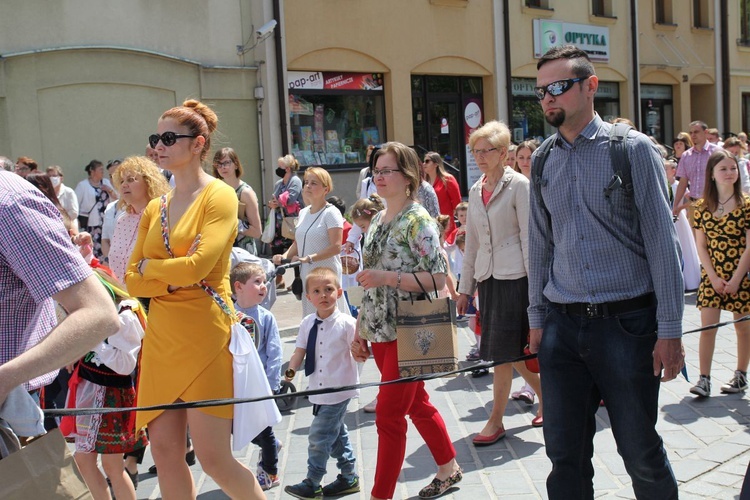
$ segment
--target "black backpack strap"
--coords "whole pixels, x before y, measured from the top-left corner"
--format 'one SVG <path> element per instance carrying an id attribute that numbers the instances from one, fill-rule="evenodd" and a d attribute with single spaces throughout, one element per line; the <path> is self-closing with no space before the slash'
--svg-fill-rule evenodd
<path id="1" fill-rule="evenodd" d="M 633 189 L 631 166 L 627 154 L 627 137 L 632 127 L 624 123 L 614 123 L 610 131 L 609 144 L 612 167 L 615 173 L 622 181 L 622 187 L 628 195 L 632 195 Z"/>

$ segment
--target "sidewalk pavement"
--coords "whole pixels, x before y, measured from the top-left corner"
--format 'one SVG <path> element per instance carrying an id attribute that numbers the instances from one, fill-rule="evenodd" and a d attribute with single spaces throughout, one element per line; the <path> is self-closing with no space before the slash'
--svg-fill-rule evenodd
<path id="1" fill-rule="evenodd" d="M 744 394 L 722 395 L 718 388 L 734 374 L 736 359 L 736 338 L 732 326 L 720 328 L 717 338 L 712 377 L 714 388 L 712 397 L 699 400 L 687 392 L 698 377 L 698 334 L 687 334 L 684 339 L 690 384 L 683 377 L 663 385 L 660 394 L 660 413 L 657 428 L 663 439 L 678 482 L 681 499 L 737 499 L 750 456 L 750 406 Z M 480 431 L 489 415 L 492 404 L 492 375 L 473 379 L 468 373 L 455 377 L 429 381 L 427 385 L 432 401 L 442 414 L 457 451 L 457 458 L 464 471 L 464 480 L 443 499 L 547 499 L 545 481 L 551 467 L 545 453 L 542 429 L 530 427 L 538 405 L 529 406 L 519 401 L 509 401 L 505 415 L 506 438 L 488 447 L 478 448 L 471 445 L 471 437 Z M 283 491 L 284 486 L 300 482 L 306 476 L 307 436 L 312 417 L 310 403 L 299 398 L 275 430 L 276 436 L 285 443 L 278 460 L 282 485 L 266 492 L 269 499 L 292 498 Z M 614 441 L 606 408 L 600 408 L 596 417 L 597 429 L 593 462 L 595 467 L 594 485 L 597 498 L 634 498 L 633 490 Z M 369 499 L 376 459 L 377 437 L 374 414 L 366 414 L 359 410 L 376 396 L 377 388 L 366 388 L 358 398 L 351 401 L 346 421 L 357 459 L 362 491 L 344 498 Z M 419 490 L 431 481 L 437 469 L 428 450 L 414 427 L 409 426 L 406 458 L 394 499 L 416 498 Z M 281 329 L 285 363 L 291 357 L 302 306 L 289 292 L 279 296 L 273 310 Z M 140 469 L 139 499 L 160 499 L 157 477 L 146 473 L 153 460 L 148 452 Z M 210 500 L 227 498 L 197 464 L 192 469 L 200 500 Z M 700 315 L 695 306 L 695 295 L 687 295 L 683 330 L 700 327 Z M 235 455 L 254 471 L 259 458 L 258 448 L 251 445 Z M 459 328 L 459 355 L 463 360 L 474 341 L 466 326 Z M 363 365 L 362 382 L 376 382 L 380 376 L 371 358 Z M 324 485 L 336 478 L 335 462 L 330 460 Z M 303 374 L 298 374 L 294 382 L 300 391 L 306 386 Z M 523 382 L 516 376 L 512 390 L 520 388 Z M 732 319 L 728 312 L 721 319 Z"/>

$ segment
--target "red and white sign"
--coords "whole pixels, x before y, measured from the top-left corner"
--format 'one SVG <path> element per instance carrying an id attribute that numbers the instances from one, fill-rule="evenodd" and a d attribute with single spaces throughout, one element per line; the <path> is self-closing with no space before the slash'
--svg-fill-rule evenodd
<path id="1" fill-rule="evenodd" d="M 289 71 L 288 74 L 289 90 L 306 90 L 310 89 L 333 90 L 383 90 L 383 77 L 382 73 L 353 73 L 331 72 L 311 72 Z"/>

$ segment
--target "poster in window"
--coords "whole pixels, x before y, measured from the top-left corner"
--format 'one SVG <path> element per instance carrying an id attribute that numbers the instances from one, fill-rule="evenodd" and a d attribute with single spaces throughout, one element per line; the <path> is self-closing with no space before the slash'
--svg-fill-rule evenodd
<path id="1" fill-rule="evenodd" d="M 378 129 L 374 127 L 369 127 L 362 130 L 363 138 L 363 142 L 365 147 L 371 145 L 376 145 L 380 144 L 379 133 Z"/>

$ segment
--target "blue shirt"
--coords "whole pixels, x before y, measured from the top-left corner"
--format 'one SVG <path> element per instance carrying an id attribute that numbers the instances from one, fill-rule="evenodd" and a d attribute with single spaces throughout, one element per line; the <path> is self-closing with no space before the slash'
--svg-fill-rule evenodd
<path id="1" fill-rule="evenodd" d="M 570 145 L 560 135 L 547 158 L 542 177 L 542 198 L 551 217 L 553 247 L 545 268 L 545 236 L 547 232 L 547 215 L 539 204 L 532 186 L 529 228 L 529 322 L 531 328 L 542 328 L 548 301 L 556 303 L 603 303 L 628 299 L 655 292 L 657 301 L 658 338 L 681 338 L 684 301 L 679 246 L 671 215 L 667 186 L 661 157 L 649 139 L 643 134 L 631 132 L 626 142 L 635 196 L 627 196 L 621 188 L 613 189 L 609 201 L 604 195 L 604 188 L 610 184 L 614 174 L 610 159 L 609 140 L 610 124 L 603 122 L 597 114 Z M 633 209 L 633 200 L 637 209 L 638 224 L 634 224 Z"/>
<path id="2" fill-rule="evenodd" d="M 266 371 L 267 379 L 272 390 L 276 391 L 280 388 L 281 370 L 283 359 L 282 345 L 278 328 L 275 318 L 271 312 L 261 306 L 255 306 L 248 308 L 240 308 L 236 302 L 233 308 L 251 317 L 255 320 L 259 337 L 257 350 L 262 363 Z"/>

